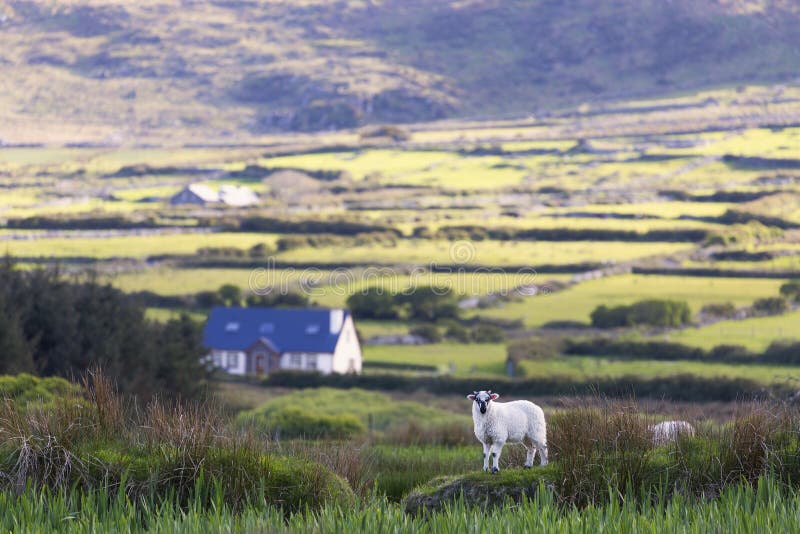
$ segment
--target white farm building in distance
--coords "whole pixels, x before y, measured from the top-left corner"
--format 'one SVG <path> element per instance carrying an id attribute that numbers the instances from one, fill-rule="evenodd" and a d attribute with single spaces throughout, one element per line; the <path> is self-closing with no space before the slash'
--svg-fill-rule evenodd
<path id="1" fill-rule="evenodd" d="M 248 187 L 235 185 L 221 185 L 218 191 L 204 184 L 192 184 L 187 186 L 170 198 L 170 205 L 197 205 L 202 206 L 219 204 L 236 207 L 241 207 L 253 205 L 258 203 L 259 199 L 255 192 Z"/>

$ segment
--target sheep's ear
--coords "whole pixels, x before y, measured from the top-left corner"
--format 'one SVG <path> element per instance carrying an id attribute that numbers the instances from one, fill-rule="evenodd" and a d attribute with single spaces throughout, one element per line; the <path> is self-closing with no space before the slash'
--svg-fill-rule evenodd
<path id="1" fill-rule="evenodd" d="M 471 394 L 467 395 L 467 397 L 469 400 L 474 401 L 476 399 L 476 395 L 474 394 Z"/>
<path id="2" fill-rule="evenodd" d="M 495 400 L 499 398 L 499 394 L 495 393 L 490 394 L 490 400 Z"/>

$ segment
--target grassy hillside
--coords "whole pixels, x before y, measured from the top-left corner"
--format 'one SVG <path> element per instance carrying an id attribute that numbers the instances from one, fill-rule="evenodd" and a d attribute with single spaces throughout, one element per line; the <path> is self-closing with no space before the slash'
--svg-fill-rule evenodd
<path id="1" fill-rule="evenodd" d="M 279 130 L 313 130 L 357 126 L 364 123 L 422 121 L 446 117 L 535 112 L 541 109 L 636 96 L 649 96 L 718 85 L 792 80 L 800 67 L 800 12 L 794 2 L 783 0 L 679 0 L 674 2 L 621 0 L 558 2 L 547 0 L 438 0 L 364 0 L 281 2 L 274 0 L 211 3 L 158 0 L 142 4 L 121 0 L 88 0 L 60 2 L 2 0 L 0 4 L 0 63 L 5 73 L 0 82 L 0 139 L 15 141 L 66 141 L 78 138 L 116 143 L 167 132 L 184 137 L 228 138 Z"/>

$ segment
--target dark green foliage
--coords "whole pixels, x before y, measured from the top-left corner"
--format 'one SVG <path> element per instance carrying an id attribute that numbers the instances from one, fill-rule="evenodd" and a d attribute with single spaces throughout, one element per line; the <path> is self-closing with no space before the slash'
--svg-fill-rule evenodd
<path id="1" fill-rule="evenodd" d="M 753 309 L 758 313 L 762 315 L 779 315 L 785 313 L 788 309 L 788 305 L 785 299 L 781 297 L 764 297 L 756 300 L 753 304 Z"/>
<path id="2" fill-rule="evenodd" d="M 796 301 L 800 300 L 800 280 L 791 280 L 781 285 L 780 290 L 780 294 L 784 297 Z"/>
<path id="3" fill-rule="evenodd" d="M 445 335 L 446 338 L 463 343 L 470 343 L 470 331 L 464 326 L 457 322 L 451 322 L 447 328 Z"/>
<path id="4" fill-rule="evenodd" d="M 728 319 L 733 318 L 736 314 L 736 309 L 733 303 L 729 302 L 723 303 L 715 303 L 704 305 L 701 309 L 702 314 L 720 318 L 724 318 Z"/>
<path id="5" fill-rule="evenodd" d="M 302 219 L 294 220 L 263 217 L 246 217 L 226 229 L 230 231 L 299 234 L 333 234 L 343 236 L 354 236 L 358 234 L 378 232 L 383 233 L 391 233 L 400 237 L 400 233 L 396 228 L 346 220 L 324 220 Z"/>
<path id="6" fill-rule="evenodd" d="M 765 363 L 796 365 L 800 365 L 800 343 L 788 341 L 773 341 L 768 347 L 759 360 Z"/>
<path id="7" fill-rule="evenodd" d="M 735 250 L 731 251 L 725 251 L 715 252 L 711 254 L 711 258 L 716 261 L 744 261 L 759 262 L 774 259 L 775 255 L 772 251 L 767 251 L 751 252 L 744 250 Z"/>
<path id="8" fill-rule="evenodd" d="M 283 292 L 275 290 L 263 295 L 249 294 L 246 298 L 246 305 L 249 307 L 308 307 L 311 303 L 309 297 L 301 293 L 293 292 Z"/>
<path id="9" fill-rule="evenodd" d="M 669 399 L 679 401 L 731 401 L 743 398 L 758 397 L 765 394 L 763 384 L 749 379 L 732 379 L 724 377 L 710 378 L 684 374 L 658 378 L 645 378 L 633 375 L 611 378 L 603 377 L 578 380 L 565 376 L 542 377 L 513 380 L 491 377 L 487 386 L 496 391 L 502 391 L 511 396 L 576 395 L 596 393 L 613 397 L 625 397 L 631 395 L 641 398 Z M 282 371 L 272 373 L 262 381 L 263 385 L 270 387 L 287 387 L 298 388 L 325 387 L 347 389 L 356 387 L 371 390 L 414 392 L 420 390 L 438 394 L 461 394 L 475 389 L 475 378 L 459 378 L 447 376 L 408 376 L 396 374 L 340 375 L 325 375 L 303 372 Z M 777 395 L 787 393 L 788 389 L 772 388 Z"/>
<path id="10" fill-rule="evenodd" d="M 242 302 L 242 291 L 239 286 L 232 284 L 224 284 L 218 288 L 218 293 L 225 306 L 239 306 Z"/>
<path id="11" fill-rule="evenodd" d="M 624 327 L 640 325 L 659 326 L 667 327 L 688 324 L 691 320 L 691 311 L 688 304 L 684 301 L 680 301 L 653 299 L 648 299 L 629 305 L 610 307 L 603 305 L 596 308 L 591 315 L 592 325 L 598 328 L 609 328 Z"/>
<path id="12" fill-rule="evenodd" d="M 35 368 L 31 351 L 23 334 L 18 316 L 6 306 L 4 297 L 0 294 L 0 374 L 12 374 L 24 372 L 33 372 Z"/>
<path id="13" fill-rule="evenodd" d="M 619 241 L 642 242 L 701 242 L 709 237 L 709 232 L 702 230 L 652 230 L 642 233 L 629 230 L 559 228 L 545 229 L 541 228 L 533 229 L 522 229 L 510 227 L 495 227 L 487 228 L 482 226 L 466 225 L 458 226 L 442 226 L 434 234 L 426 227 L 418 227 L 414 233 L 414 237 L 432 237 L 451 240 L 467 239 L 472 240 L 482 240 L 487 239 L 507 241 L 529 240 L 548 241 Z"/>
<path id="14" fill-rule="evenodd" d="M 420 324 L 409 329 L 409 334 L 419 336 L 431 343 L 437 343 L 442 341 L 443 337 L 439 329 L 434 324 Z"/>
<path id="15" fill-rule="evenodd" d="M 398 304 L 406 307 L 407 316 L 411 319 L 426 321 L 436 321 L 440 319 L 458 318 L 459 310 L 456 297 L 450 288 L 431 286 L 420 286 L 407 293 L 401 293 L 394 296 L 394 301 Z"/>
<path id="16" fill-rule="evenodd" d="M 14 309 L 14 315 L 0 313 L 0 341 L 8 350 L 0 354 L 0 368 L 7 371 L 34 370 L 44 376 L 76 376 L 93 366 L 100 366 L 116 380 L 121 390 L 148 398 L 156 393 L 170 397 L 198 395 L 204 386 L 206 372 L 200 361 L 204 351 L 200 343 L 200 327 L 185 316 L 164 324 L 147 321 L 139 301 L 108 285 L 102 285 L 90 278 L 79 283 L 69 283 L 56 271 L 43 270 L 19 271 L 7 262 L 0 266 L 0 303 L 4 302 L 6 309 Z"/>
<path id="17" fill-rule="evenodd" d="M 478 324 L 470 329 L 470 340 L 475 343 L 499 343 L 505 340 L 505 333 L 502 328 L 491 324 Z"/>
<path id="18" fill-rule="evenodd" d="M 85 216 L 67 217 L 45 216 L 35 216 L 22 219 L 8 219 L 7 224 L 8 228 L 29 229 L 58 229 L 81 230 L 115 229 L 157 228 L 162 225 L 152 219 L 133 219 L 122 216 Z"/>
<path id="19" fill-rule="evenodd" d="M 387 320 L 396 319 L 399 315 L 399 311 L 395 303 L 393 295 L 379 287 L 370 287 L 353 294 L 347 300 L 347 307 L 356 318 Z"/>
<path id="20" fill-rule="evenodd" d="M 215 306 L 221 306 L 225 304 L 224 300 L 218 291 L 213 291 L 210 290 L 206 291 L 201 291 L 195 294 L 192 300 L 193 300 L 195 306 L 202 309 L 208 309 Z"/>
<path id="21" fill-rule="evenodd" d="M 394 319 L 402 316 L 412 320 L 428 322 L 435 322 L 441 319 L 454 319 L 458 317 L 459 311 L 456 297 L 449 288 L 442 288 L 430 286 L 421 286 L 415 288 L 411 291 L 403 293 L 390 293 L 379 287 L 368 287 L 350 296 L 347 301 L 347 305 L 356 318 L 383 319 Z"/>

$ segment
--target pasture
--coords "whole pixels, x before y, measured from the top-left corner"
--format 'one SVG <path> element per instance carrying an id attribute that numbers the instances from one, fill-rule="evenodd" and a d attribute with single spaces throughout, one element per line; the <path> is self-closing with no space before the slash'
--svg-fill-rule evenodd
<path id="1" fill-rule="evenodd" d="M 639 300 L 664 298 L 686 300 L 694 312 L 698 312 L 703 305 L 715 303 L 730 302 L 739 307 L 751 304 L 755 299 L 777 295 L 782 281 L 778 280 L 645 275 L 622 275 L 587 281 L 553 294 L 535 296 L 522 301 L 509 303 L 502 308 L 482 311 L 485 315 L 506 319 L 522 318 L 527 326 L 540 326 L 552 321 L 574 321 L 589 322 L 591 312 L 600 305 L 614 306 L 632 303 Z"/>

